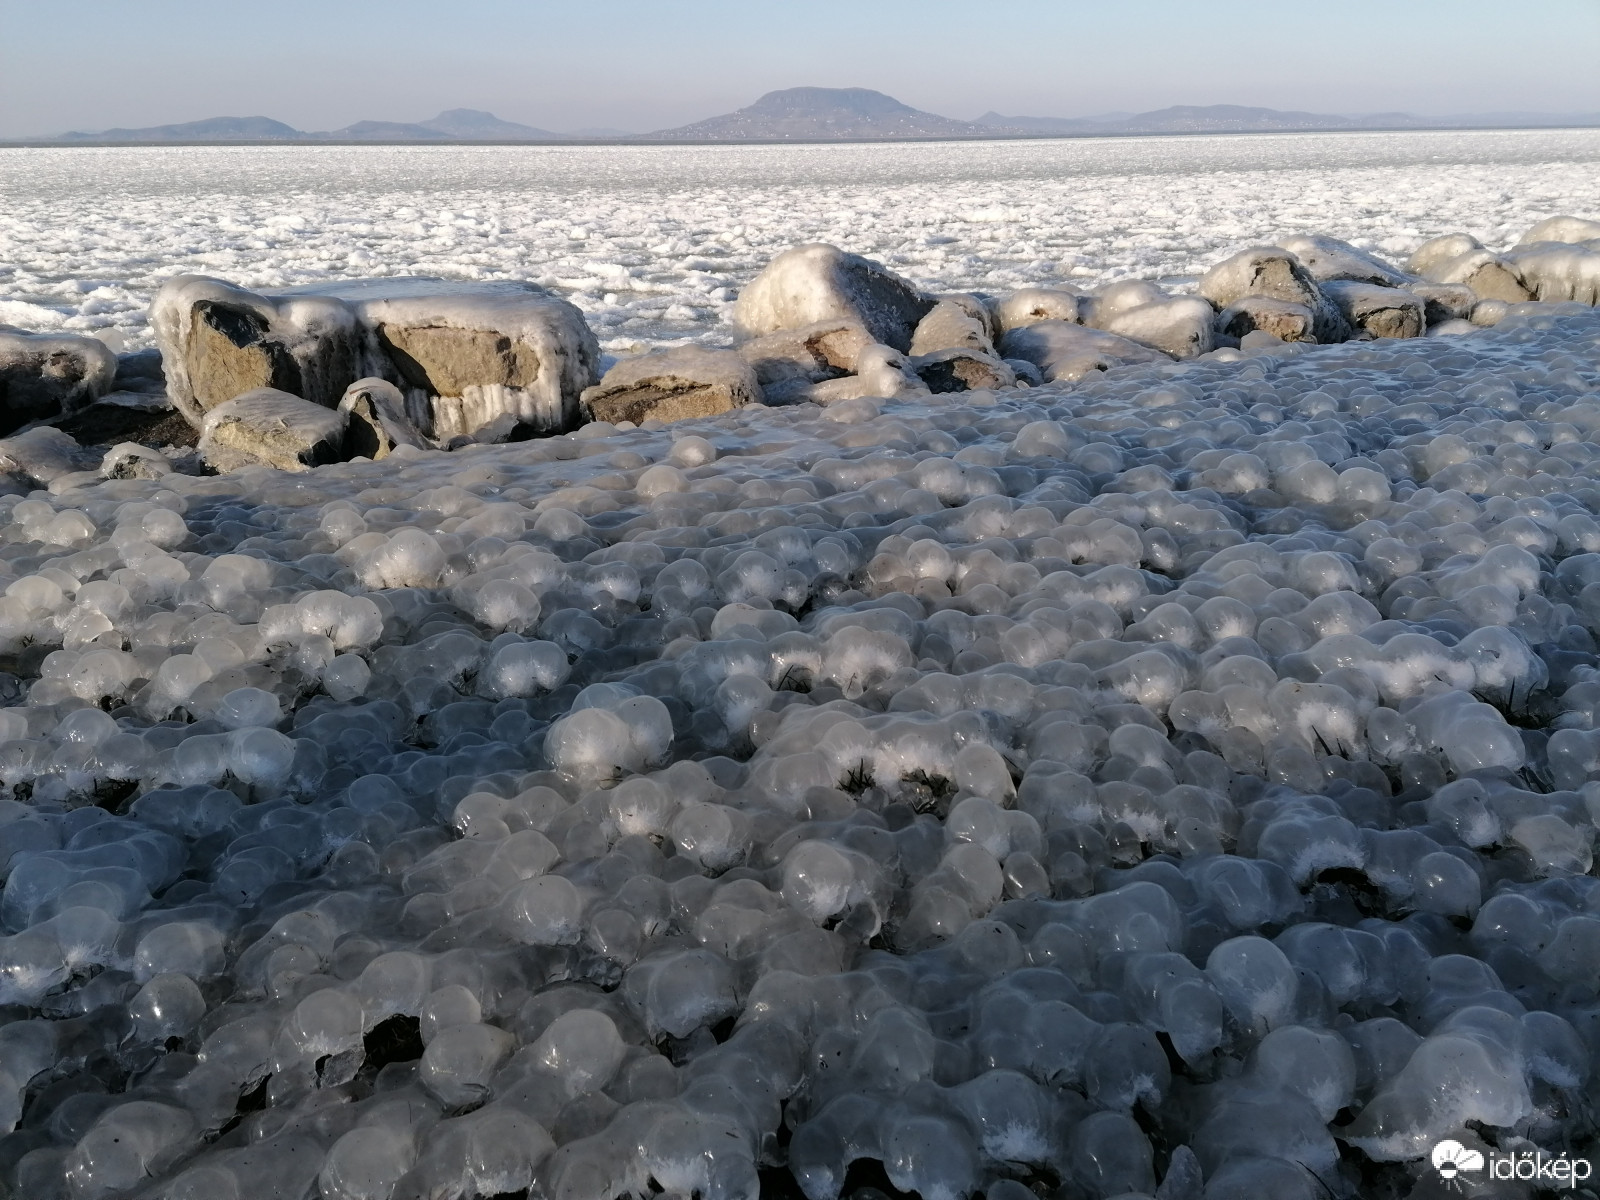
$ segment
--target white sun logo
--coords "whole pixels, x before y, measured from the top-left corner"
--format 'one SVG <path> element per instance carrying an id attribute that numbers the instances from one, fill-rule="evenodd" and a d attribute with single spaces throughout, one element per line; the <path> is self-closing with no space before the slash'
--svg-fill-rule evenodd
<path id="1" fill-rule="evenodd" d="M 1431 1153 L 1431 1162 L 1445 1181 L 1454 1181 L 1461 1172 L 1473 1172 L 1482 1170 L 1485 1164 L 1484 1155 L 1480 1152 L 1466 1147 L 1458 1141 L 1448 1139 L 1436 1144 Z"/>

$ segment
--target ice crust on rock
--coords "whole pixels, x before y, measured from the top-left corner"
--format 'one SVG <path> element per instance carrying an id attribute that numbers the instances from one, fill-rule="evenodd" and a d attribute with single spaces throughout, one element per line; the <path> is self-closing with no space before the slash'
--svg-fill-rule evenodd
<path id="1" fill-rule="evenodd" d="M 893 346 L 860 346 L 868 372 L 804 385 L 896 386 L 823 406 L 745 407 L 668 426 L 593 423 L 573 433 L 450 455 L 398 445 L 386 458 L 299 471 L 102 478 L 42 429 L 6 441 L 7 469 L 50 484 L 0 501 L 0 1181 L 18 1195 L 144 1200 L 314 1194 L 394 1200 L 507 1195 L 756 1197 L 778 1187 L 829 1200 L 871 1178 L 925 1197 L 1017 1196 L 1042 1179 L 1089 1197 L 1404 1195 L 1443 1136 L 1548 1150 L 1589 1144 L 1600 981 L 1594 842 L 1600 810 L 1600 315 L 1530 304 L 1471 338 L 1393 339 L 1176 361 L 1128 341 L 1133 359 L 1072 383 L 1060 363 L 1116 335 L 1053 316 L 1011 327 L 1000 348 L 1034 347 L 1059 379 L 1014 392 L 917 390 Z"/>
<path id="2" fill-rule="evenodd" d="M 116 356 L 101 340 L 76 334 L 28 331 L 0 323 L 0 433 L 8 433 L 31 420 L 70 413 L 94 401 L 110 390 L 117 370 Z"/>

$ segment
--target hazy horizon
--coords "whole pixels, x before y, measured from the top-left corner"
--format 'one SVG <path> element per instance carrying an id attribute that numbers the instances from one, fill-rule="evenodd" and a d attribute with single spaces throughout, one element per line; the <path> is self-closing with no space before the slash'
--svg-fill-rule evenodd
<path id="1" fill-rule="evenodd" d="M 883 91 L 918 109 L 968 121 L 987 111 L 1054 118 L 1148 111 L 1178 104 L 1234 104 L 1347 115 L 1402 111 L 1422 116 L 1516 112 L 1558 114 L 1600 111 L 1600 86 L 1591 65 L 1600 44 L 1600 2 L 1555 0 L 1509 19 L 1504 5 L 1487 0 L 1415 3 L 1400 10 L 1374 0 L 1351 0 L 1331 23 L 1315 12 L 1253 2 L 1234 6 L 1230 22 L 1175 0 L 1135 0 L 1108 12 L 1074 0 L 1019 0 L 982 25 L 951 0 L 880 0 L 868 7 L 821 0 L 804 9 L 699 0 L 669 6 L 637 0 L 604 0 L 580 13 L 560 5 L 499 0 L 458 0 L 446 13 L 420 0 L 329 5 L 282 0 L 269 24 L 247 10 L 225 11 L 190 0 L 146 0 L 134 21 L 117 0 L 81 0 L 81 25 L 116 35 L 77 41 L 64 64 L 59 17 L 21 0 L 0 0 L 7 38 L 0 50 L 0 138 L 46 137 L 74 130 L 147 127 L 224 116 L 267 116 L 306 131 L 335 130 L 365 119 L 414 123 L 453 107 L 487 110 L 503 119 L 559 132 L 606 127 L 645 133 L 743 108 L 765 92 L 793 86 L 862 87 Z"/>

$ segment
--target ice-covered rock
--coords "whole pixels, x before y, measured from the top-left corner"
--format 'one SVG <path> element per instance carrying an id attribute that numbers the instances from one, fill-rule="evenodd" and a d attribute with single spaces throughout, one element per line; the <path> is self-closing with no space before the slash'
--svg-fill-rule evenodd
<path id="1" fill-rule="evenodd" d="M 362 339 L 353 314 L 343 302 L 323 295 L 267 296 L 216 279 L 195 275 L 179 275 L 165 281 L 152 303 L 149 318 L 161 352 L 170 400 L 197 430 L 211 409 L 248 391 L 271 387 L 332 408 L 350 381 L 361 375 Z"/>
<path id="2" fill-rule="evenodd" d="M 1215 346 L 1215 311 L 1208 301 L 1199 297 L 1169 295 L 1147 281 L 1128 281 L 1107 287 L 1097 296 L 1087 323 L 1176 358 L 1189 358 L 1210 352 Z"/>
<path id="3" fill-rule="evenodd" d="M 864 327 L 850 319 L 837 319 L 799 328 L 778 330 L 742 343 L 737 350 L 756 372 L 757 381 L 763 386 L 793 382 L 812 383 L 854 372 L 860 351 L 875 341 Z"/>
<path id="4" fill-rule="evenodd" d="M 599 383 L 581 394 L 581 407 L 590 420 L 641 423 L 647 419 L 668 422 L 710 416 L 761 401 L 762 392 L 753 367 L 736 352 L 685 345 L 622 359 L 606 373 Z"/>
<path id="5" fill-rule="evenodd" d="M 1454 283 L 1410 282 L 1403 289 L 1421 298 L 1424 304 L 1424 320 L 1429 327 L 1442 322 L 1469 319 L 1480 299 L 1471 288 L 1463 284 Z"/>
<path id="6" fill-rule="evenodd" d="M 866 398 L 889 398 L 905 395 L 926 394 L 930 389 L 915 372 L 911 360 L 894 347 L 881 343 L 875 343 L 866 347 L 857 355 L 856 374 L 819 383 L 805 390 L 804 397 L 817 404 L 827 405 L 847 400 Z"/>
<path id="7" fill-rule="evenodd" d="M 1061 287 L 1049 288 L 1024 288 L 991 303 L 996 327 L 1001 335 L 1015 329 L 1047 320 L 1059 320 L 1076 323 L 1081 323 L 1081 306 L 1083 297 L 1076 291 Z"/>
<path id="8" fill-rule="evenodd" d="M 1505 255 L 1535 300 L 1548 303 L 1575 302 L 1590 305 L 1600 304 L 1600 240 L 1575 244 L 1561 241 L 1523 242 Z"/>
<path id="9" fill-rule="evenodd" d="M 1416 250 L 1407 262 L 1408 269 L 1425 280 L 1436 283 L 1466 285 L 1480 298 L 1515 303 L 1528 300 L 1530 295 L 1514 265 L 1504 257 L 1489 250 L 1469 234 L 1457 233 L 1431 239 Z"/>
<path id="10" fill-rule="evenodd" d="M 346 451 L 351 457 L 362 456 L 375 460 L 383 458 L 401 445 L 421 450 L 429 447 L 406 415 L 404 397 L 396 386 L 379 378 L 368 378 L 353 382 L 338 403 L 337 410 L 346 416 Z"/>
<path id="11" fill-rule="evenodd" d="M 109 392 L 117 372 L 116 355 L 99 339 L 67 333 L 38 333 L 0 324 L 0 434 L 7 433 L 28 422 L 74 412 Z"/>
<path id="12" fill-rule="evenodd" d="M 1244 296 L 1215 316 L 1217 332 L 1225 336 L 1242 339 L 1254 333 L 1263 333 L 1284 342 L 1315 342 L 1316 317 L 1311 309 L 1302 304 L 1261 296 Z"/>
<path id="13" fill-rule="evenodd" d="M 1058 320 L 1047 320 L 1014 329 L 1004 335 L 1000 348 L 1005 357 L 1031 362 L 1039 369 L 1046 382 L 1074 382 L 1091 373 L 1130 363 L 1170 361 L 1167 355 L 1116 334 Z"/>
<path id="14" fill-rule="evenodd" d="M 1421 336 L 1427 325 L 1425 314 L 1426 302 L 1422 296 L 1408 290 L 1346 280 L 1330 280 L 1322 284 L 1323 291 L 1336 306 L 1350 326 L 1377 338 L 1409 338 Z"/>
<path id="15" fill-rule="evenodd" d="M 92 470 L 96 464 L 97 454 L 79 445 L 68 433 L 50 426 L 39 426 L 8 438 L 0 439 L 0 469 L 41 488 L 49 487 L 55 480 Z"/>
<path id="16" fill-rule="evenodd" d="M 797 330 L 820 322 L 844 320 L 866 328 L 875 340 L 907 352 L 917 325 L 934 306 L 934 301 L 901 277 L 877 263 L 824 244 L 795 246 L 774 258 L 740 293 L 735 312 L 736 323 L 747 333 L 755 337 L 779 330 Z"/>
<path id="17" fill-rule="evenodd" d="M 1213 266 L 1200 278 L 1197 291 L 1219 310 L 1225 310 L 1249 296 L 1259 296 L 1301 305 L 1314 314 L 1313 335 L 1321 343 L 1342 341 L 1350 336 L 1351 328 L 1343 314 L 1323 292 L 1317 282 L 1293 254 L 1278 247 L 1256 247 L 1241 251 Z"/>
<path id="18" fill-rule="evenodd" d="M 1013 368 L 993 353 L 971 348 L 953 348 L 915 356 L 908 360 L 909 369 L 934 393 L 956 392 L 977 389 L 1004 389 L 1017 386 L 1017 374 Z"/>
<path id="19" fill-rule="evenodd" d="M 111 447 L 104 455 L 99 468 L 100 475 L 107 479 L 129 479 L 156 480 L 172 472 L 173 468 L 171 461 L 159 451 L 134 443 L 124 442 Z"/>
<path id="20" fill-rule="evenodd" d="M 979 306 L 964 304 L 949 298 L 940 300 L 917 324 L 908 352 L 915 358 L 946 350 L 969 350 L 992 355 L 994 350 L 987 315 L 979 307 L 976 315 L 972 309 Z"/>
<path id="21" fill-rule="evenodd" d="M 404 389 L 408 417 L 440 442 L 472 432 L 507 414 L 539 433 L 562 432 L 576 425 L 578 393 L 595 381 L 599 348 L 577 308 L 532 284 L 513 281 L 460 282 L 415 278 L 339 281 L 259 294 L 201 276 L 179 276 L 164 284 L 151 308 L 151 323 L 162 349 L 171 400 L 198 429 L 208 409 L 245 391 L 268 386 L 334 408 L 350 384 L 365 376 L 384 377 Z"/>
<path id="22" fill-rule="evenodd" d="M 1347 280 L 1370 283 L 1388 287 L 1401 287 L 1411 279 L 1408 275 L 1370 252 L 1361 250 L 1347 242 L 1325 235 L 1298 235 L 1282 239 L 1277 245 L 1293 254 L 1317 282 L 1332 280 Z"/>
<path id="23" fill-rule="evenodd" d="M 1600 239 L 1600 221 L 1566 215 L 1557 215 L 1539 222 L 1522 235 L 1517 244 L 1520 247 L 1546 242 L 1571 243 L 1582 243 Z"/>
<path id="24" fill-rule="evenodd" d="M 203 459 L 216 470 L 229 471 L 252 465 L 263 465 L 286 471 L 300 471 L 341 459 L 348 413 L 328 408 L 275 389 L 258 387 L 208 410 L 201 428 L 199 448 Z"/>
<path id="25" fill-rule="evenodd" d="M 507 416 L 541 435 L 573 429 L 579 420 L 578 396 L 598 377 L 599 351 L 595 337 L 577 307 L 532 283 L 512 280 L 464 282 L 419 278 L 338 281 L 283 291 L 285 299 L 329 297 L 348 305 L 364 335 L 362 374 L 391 378 L 406 393 L 408 413 L 420 430 L 442 444 Z"/>

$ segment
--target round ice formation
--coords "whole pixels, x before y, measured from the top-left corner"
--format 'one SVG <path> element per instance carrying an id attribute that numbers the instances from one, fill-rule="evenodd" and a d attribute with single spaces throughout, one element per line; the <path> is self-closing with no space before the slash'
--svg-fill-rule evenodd
<path id="1" fill-rule="evenodd" d="M 1041 1180 L 1075 1195 L 1348 1196 L 1410 1189 L 1440 1139 L 1528 1149 L 1589 1145 L 1600 977 L 1593 848 L 1600 798 L 1600 324 L 1564 313 L 1508 315 L 1497 332 L 1122 368 L 1077 385 L 740 412 L 698 424 L 578 435 L 274 476 L 122 478 L 0 498 L 0 1006 L 0 1181 L 17 1195 L 250 1197 L 266 1179 L 287 1194 L 356 1197 L 673 1194 L 754 1198 L 767 1186 L 831 1200 L 849 1188 L 1012 1199 Z"/>

